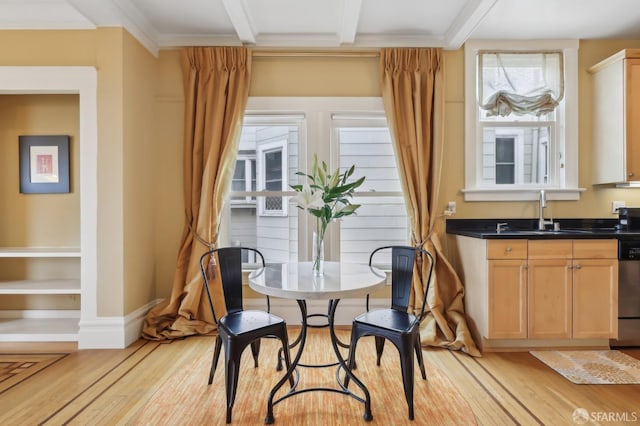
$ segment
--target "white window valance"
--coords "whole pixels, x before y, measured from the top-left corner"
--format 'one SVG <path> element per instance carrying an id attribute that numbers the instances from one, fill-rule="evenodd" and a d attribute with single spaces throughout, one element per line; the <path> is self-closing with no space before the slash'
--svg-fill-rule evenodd
<path id="1" fill-rule="evenodd" d="M 511 114 L 539 116 L 553 111 L 564 96 L 563 52 L 495 52 L 479 51 L 478 56 L 478 95 L 480 108 L 486 111 L 488 116 L 507 116 Z"/>

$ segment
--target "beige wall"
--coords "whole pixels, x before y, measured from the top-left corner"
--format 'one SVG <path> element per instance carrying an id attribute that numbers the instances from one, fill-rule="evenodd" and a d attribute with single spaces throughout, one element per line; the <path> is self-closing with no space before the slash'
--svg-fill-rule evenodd
<path id="1" fill-rule="evenodd" d="M 155 148 L 154 129 L 154 100 L 156 60 L 135 38 L 124 32 L 124 80 L 123 91 L 124 135 L 123 140 L 124 182 L 124 208 L 123 212 L 124 224 L 124 312 L 128 313 L 143 306 L 155 297 L 155 289 L 153 269 L 155 240 L 154 235 L 154 171 L 157 165 L 152 154 Z"/>
<path id="2" fill-rule="evenodd" d="M 114 316 L 123 315 L 124 281 L 124 186 L 124 96 L 123 87 L 124 83 L 123 30 L 116 28 L 110 28 L 97 32 L 96 39 L 95 60 L 98 71 L 98 229 L 98 263 L 97 267 L 98 283 L 97 292 L 99 315 Z"/>
<path id="3" fill-rule="evenodd" d="M 381 96 L 379 81 L 378 57 L 330 57 L 326 58 L 316 57 L 262 57 L 258 56 L 253 58 L 252 76 L 249 96 Z"/>
<path id="4" fill-rule="evenodd" d="M 0 66 L 54 66 L 95 65 L 96 51 L 96 36 L 100 31 L 77 30 L 73 31 L 0 31 Z"/>

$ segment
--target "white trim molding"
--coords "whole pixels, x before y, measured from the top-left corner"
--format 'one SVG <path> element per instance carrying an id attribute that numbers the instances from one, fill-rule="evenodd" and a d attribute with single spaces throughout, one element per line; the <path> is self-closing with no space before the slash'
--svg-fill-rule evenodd
<path id="1" fill-rule="evenodd" d="M 159 303 L 160 299 L 144 305 L 133 312 L 123 317 L 103 317 L 80 321 L 80 327 L 78 349 L 123 349 L 125 348 L 140 338 L 144 319 L 149 310 Z"/>

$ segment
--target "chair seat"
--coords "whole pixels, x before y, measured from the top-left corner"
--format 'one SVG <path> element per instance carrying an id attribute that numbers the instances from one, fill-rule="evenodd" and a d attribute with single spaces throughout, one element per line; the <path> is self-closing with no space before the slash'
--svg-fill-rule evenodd
<path id="1" fill-rule="evenodd" d="M 355 322 L 361 323 L 380 328 L 380 329 L 389 330 L 400 332 L 406 332 L 414 325 L 417 319 L 414 315 L 407 312 L 403 312 L 395 309 L 377 309 L 362 314 L 355 318 Z"/>
<path id="2" fill-rule="evenodd" d="M 219 321 L 219 325 L 223 326 L 231 335 L 238 335 L 273 326 L 279 324 L 284 323 L 283 319 L 275 315 L 263 311 L 249 310 L 244 311 L 240 311 L 223 316 Z"/>

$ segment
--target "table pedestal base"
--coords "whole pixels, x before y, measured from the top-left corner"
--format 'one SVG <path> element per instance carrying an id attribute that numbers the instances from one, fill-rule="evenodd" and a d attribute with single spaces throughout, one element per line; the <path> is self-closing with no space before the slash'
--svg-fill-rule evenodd
<path id="1" fill-rule="evenodd" d="M 321 391 L 332 392 L 347 395 L 363 403 L 365 407 L 363 417 L 365 421 L 371 421 L 373 417 L 371 411 L 370 393 L 366 387 L 348 368 L 346 361 L 340 353 L 339 346 L 348 348 L 350 346 L 340 342 L 335 333 L 334 322 L 335 312 L 340 299 L 330 300 L 327 317 L 328 321 L 327 325 L 318 326 L 308 325 L 309 316 L 318 316 L 318 314 L 309 315 L 307 311 L 306 302 L 301 299 L 297 300 L 302 316 L 302 324 L 300 334 L 296 340 L 291 344 L 291 348 L 299 345 L 298 351 L 286 373 L 271 391 L 268 398 L 267 415 L 265 419 L 265 424 L 273 424 L 275 420 L 273 409 L 276 404 L 295 395 L 315 391 Z M 308 327 L 325 327 L 328 325 L 331 343 L 337 359 L 336 363 L 317 365 L 305 365 L 299 363 L 305 346 Z M 336 380 L 340 388 L 317 387 L 302 389 L 296 389 L 298 384 L 297 380 L 292 388 L 283 396 L 274 400 L 276 392 L 291 378 L 298 367 L 317 368 L 323 368 L 337 366 Z M 363 391 L 364 399 L 349 390 L 340 379 L 341 370 Z M 278 370 L 283 369 L 279 355 Z"/>

